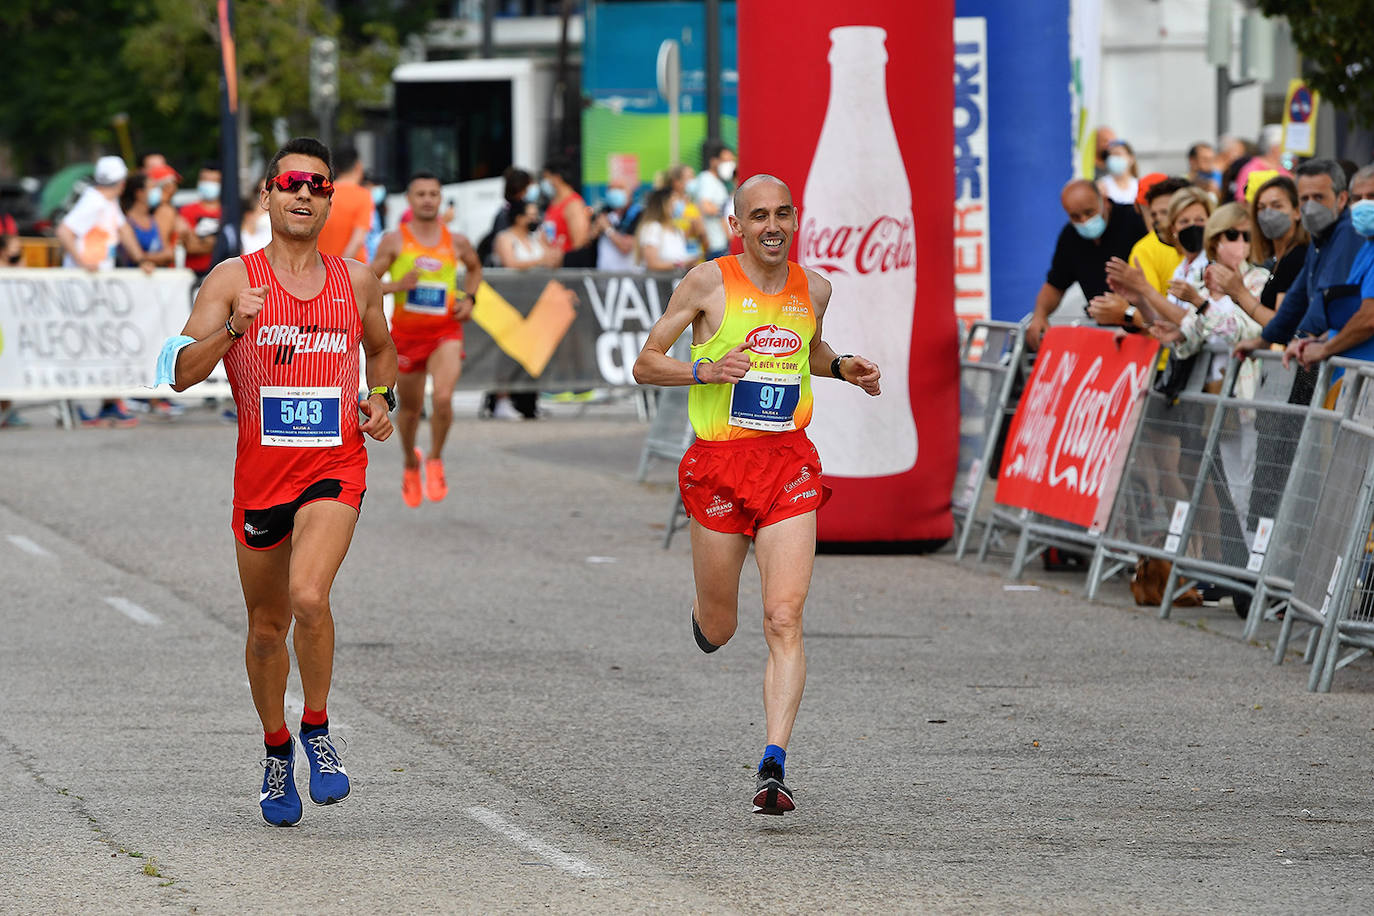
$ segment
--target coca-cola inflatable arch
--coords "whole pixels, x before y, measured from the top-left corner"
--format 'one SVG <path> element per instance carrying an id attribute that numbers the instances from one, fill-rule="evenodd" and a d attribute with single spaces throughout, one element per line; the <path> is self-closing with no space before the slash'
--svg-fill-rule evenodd
<path id="1" fill-rule="evenodd" d="M 784 6 L 762 0 L 739 0 L 739 176 L 767 172 L 787 182 L 800 209 L 801 227 L 790 256 L 829 277 L 835 290 L 824 320 L 824 336 L 838 351 L 860 353 L 879 363 L 883 373 L 883 394 L 874 400 L 854 386 L 818 381 L 814 386 L 815 414 L 809 428 L 835 496 L 819 514 L 820 539 L 832 542 L 910 542 L 931 547 L 952 536 L 951 493 L 957 461 L 959 415 L 957 333 L 953 296 L 952 208 L 953 204 L 953 0 L 797 0 Z"/>

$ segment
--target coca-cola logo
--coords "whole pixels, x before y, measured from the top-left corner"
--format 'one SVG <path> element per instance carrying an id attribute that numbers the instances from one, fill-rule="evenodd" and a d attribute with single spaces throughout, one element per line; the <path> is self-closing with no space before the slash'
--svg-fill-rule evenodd
<path id="1" fill-rule="evenodd" d="M 776 356 L 788 356 L 796 353 L 802 348 L 802 340 L 796 332 L 771 324 L 754 328 L 747 336 L 744 344 L 746 348 L 760 354 Z"/>
<path id="2" fill-rule="evenodd" d="M 881 214 L 867 225 L 824 226 L 812 217 L 805 220 L 802 236 L 802 259 L 807 266 L 828 272 L 866 274 L 911 269 L 915 262 L 914 226 L 910 215 L 901 218 Z"/>
<path id="3" fill-rule="evenodd" d="M 436 272 L 442 270 L 443 266 L 443 262 L 436 258 L 428 256 L 422 255 L 415 258 L 415 266 L 422 271 L 431 272 Z"/>

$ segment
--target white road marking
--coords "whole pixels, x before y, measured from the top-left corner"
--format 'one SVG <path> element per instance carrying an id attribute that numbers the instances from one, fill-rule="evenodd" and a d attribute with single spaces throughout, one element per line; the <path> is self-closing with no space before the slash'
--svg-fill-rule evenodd
<path id="1" fill-rule="evenodd" d="M 601 877 L 604 873 L 599 869 L 535 837 L 491 810 L 480 806 L 466 808 L 466 815 L 489 829 L 504 836 L 525 849 L 536 854 L 562 870 L 581 877 Z"/>
<path id="2" fill-rule="evenodd" d="M 8 535 L 7 538 L 15 547 L 33 556 L 46 557 L 51 557 L 52 555 L 49 551 L 28 538 L 21 535 Z"/>
<path id="3" fill-rule="evenodd" d="M 110 606 L 122 613 L 137 623 L 148 625 L 160 625 L 162 622 L 160 618 L 137 604 L 122 597 L 112 596 L 104 599 Z"/>

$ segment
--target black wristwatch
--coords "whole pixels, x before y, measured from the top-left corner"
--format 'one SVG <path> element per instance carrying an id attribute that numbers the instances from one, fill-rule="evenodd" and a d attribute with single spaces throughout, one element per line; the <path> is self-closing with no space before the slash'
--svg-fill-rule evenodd
<path id="1" fill-rule="evenodd" d="M 832 376 L 837 379 L 844 380 L 840 370 L 840 364 L 843 359 L 852 358 L 854 354 L 844 354 L 835 357 L 830 364 L 830 372 Z"/>
<path id="2" fill-rule="evenodd" d="M 381 393 L 388 406 L 388 411 L 394 411 L 397 406 L 397 400 L 392 387 L 379 385 L 369 390 L 369 397 Z"/>

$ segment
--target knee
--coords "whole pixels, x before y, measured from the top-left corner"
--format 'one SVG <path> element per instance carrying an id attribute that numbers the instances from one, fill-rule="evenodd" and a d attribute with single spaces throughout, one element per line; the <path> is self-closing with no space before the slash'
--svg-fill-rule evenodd
<path id="1" fill-rule="evenodd" d="M 330 612 L 328 591 L 313 585 L 300 584 L 291 586 L 291 596 L 292 614 L 298 626 L 309 628 L 318 625 L 328 618 Z"/>
<path id="2" fill-rule="evenodd" d="M 260 612 L 250 615 L 248 644 L 250 651 L 255 658 L 265 658 L 284 648 L 288 629 L 289 620 L 282 619 L 277 615 L 269 616 Z"/>
<path id="3" fill-rule="evenodd" d="M 737 631 L 737 606 L 703 605 L 699 603 L 695 612 L 698 627 L 708 642 L 717 647 L 725 645 Z"/>
<path id="4" fill-rule="evenodd" d="M 442 419 L 451 418 L 452 414 L 452 393 L 451 391 L 446 394 L 436 391 L 433 396 L 432 413 L 432 417 Z"/>
<path id="5" fill-rule="evenodd" d="M 775 641 L 785 643 L 800 642 L 802 635 L 802 614 L 803 604 L 801 600 L 790 599 L 766 603 L 764 610 L 764 629 L 766 638 L 770 643 Z"/>
<path id="6" fill-rule="evenodd" d="M 408 419 L 414 418 L 418 420 L 421 412 L 422 398 L 417 397 L 411 398 L 402 397 L 399 401 L 397 408 L 397 412 L 398 416 Z"/>

